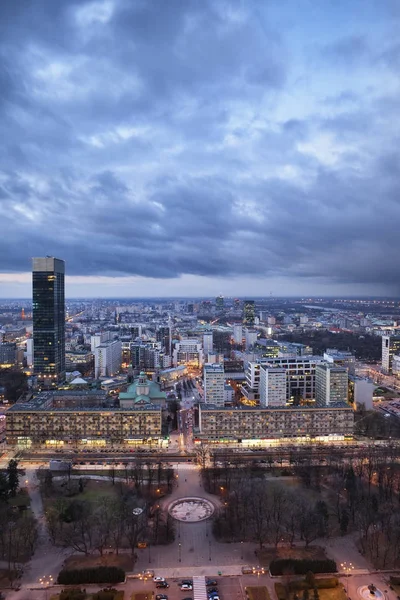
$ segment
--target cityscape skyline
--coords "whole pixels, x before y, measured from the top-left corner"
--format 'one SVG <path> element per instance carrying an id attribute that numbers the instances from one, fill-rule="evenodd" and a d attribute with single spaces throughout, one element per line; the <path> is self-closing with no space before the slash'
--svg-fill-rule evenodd
<path id="1" fill-rule="evenodd" d="M 374 0 L 317 4 L 304 0 L 255 4 L 248 1 L 163 2 L 87 1 L 69 3 L 45 1 L 3 3 L 0 12 L 0 54 L 2 58 L 0 116 L 0 217 L 3 223 L 0 244 L 0 297 L 30 296 L 29 256 L 62 256 L 68 266 L 67 293 L 70 297 L 148 296 L 211 295 L 400 295 L 397 262 L 388 259 L 398 248 L 399 185 L 397 132 L 399 79 L 397 35 L 400 15 L 396 2 Z"/>

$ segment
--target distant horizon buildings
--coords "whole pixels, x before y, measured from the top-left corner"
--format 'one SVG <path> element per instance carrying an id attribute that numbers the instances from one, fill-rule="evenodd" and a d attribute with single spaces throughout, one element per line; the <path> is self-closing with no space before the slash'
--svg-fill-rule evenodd
<path id="1" fill-rule="evenodd" d="M 32 265 L 32 278 L 33 352 L 34 374 L 38 382 L 48 387 L 54 387 L 65 380 L 65 264 L 63 260 L 48 256 L 44 257 L 33 258 Z"/>

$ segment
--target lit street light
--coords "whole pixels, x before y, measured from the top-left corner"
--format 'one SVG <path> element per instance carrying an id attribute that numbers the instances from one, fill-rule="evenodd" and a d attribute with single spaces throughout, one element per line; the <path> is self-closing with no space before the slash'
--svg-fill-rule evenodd
<path id="1" fill-rule="evenodd" d="M 346 590 L 346 594 L 348 598 L 348 591 L 349 577 L 351 572 L 354 571 L 354 567 L 351 562 L 347 563 L 346 561 L 340 564 L 343 570 L 345 572 Z"/>
<path id="2" fill-rule="evenodd" d="M 48 587 L 53 585 L 53 578 L 50 574 L 50 576 L 44 576 L 39 579 L 39 582 L 41 585 L 45 590 L 45 596 L 46 600 L 47 600 L 47 593 Z"/>

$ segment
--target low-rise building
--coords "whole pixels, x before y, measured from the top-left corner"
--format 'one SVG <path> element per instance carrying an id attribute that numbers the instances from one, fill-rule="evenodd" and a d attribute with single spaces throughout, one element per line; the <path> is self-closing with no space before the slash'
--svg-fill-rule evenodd
<path id="1" fill-rule="evenodd" d="M 330 436 L 351 436 L 353 432 L 354 418 L 353 408 L 344 403 L 340 403 L 327 407 L 284 407 L 266 408 L 242 406 L 233 408 L 225 408 L 200 404 L 199 411 L 199 430 L 198 439 L 213 442 L 221 440 L 226 440 L 239 443 L 245 440 L 263 440 L 303 438 L 308 437 L 326 439 Z"/>
<path id="2" fill-rule="evenodd" d="M 114 400 L 107 399 L 105 392 L 96 392 L 97 397 L 89 392 L 74 392 L 70 393 L 44 392 L 35 397 L 32 401 L 25 403 L 17 403 L 7 411 L 6 422 L 6 440 L 8 445 L 28 448 L 33 445 L 55 446 L 54 445 L 72 444 L 77 446 L 90 444 L 99 446 L 128 445 L 152 442 L 160 444 L 162 439 L 162 407 L 146 403 L 122 409 Z"/>

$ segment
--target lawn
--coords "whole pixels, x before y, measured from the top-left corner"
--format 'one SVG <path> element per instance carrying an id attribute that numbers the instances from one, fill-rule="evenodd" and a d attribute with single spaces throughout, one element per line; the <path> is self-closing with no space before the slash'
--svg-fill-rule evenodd
<path id="1" fill-rule="evenodd" d="M 68 500 L 87 500 L 92 502 L 98 500 L 103 497 L 113 498 L 117 493 L 117 487 L 112 485 L 112 481 L 101 481 L 89 479 L 81 478 L 85 480 L 85 484 L 83 492 L 79 494 L 78 487 L 78 480 L 71 479 L 70 483 L 73 489 L 77 493 L 69 493 L 67 488 L 68 484 L 67 478 L 53 482 L 53 491 L 47 496 L 43 493 L 42 495 L 43 502 L 46 509 L 53 504 L 55 499 L 60 498 L 65 498 Z"/>
<path id="2" fill-rule="evenodd" d="M 265 586 L 251 586 L 245 588 L 246 592 L 246 594 L 249 600 L 271 600 L 270 597 L 268 590 Z"/>
<path id="3" fill-rule="evenodd" d="M 126 571 L 132 571 L 134 564 L 132 557 L 128 554 L 108 554 L 103 556 L 95 555 L 84 556 L 80 555 L 73 555 L 67 558 L 65 562 L 65 569 L 79 569 L 103 566 L 113 566 L 122 568 Z"/>

